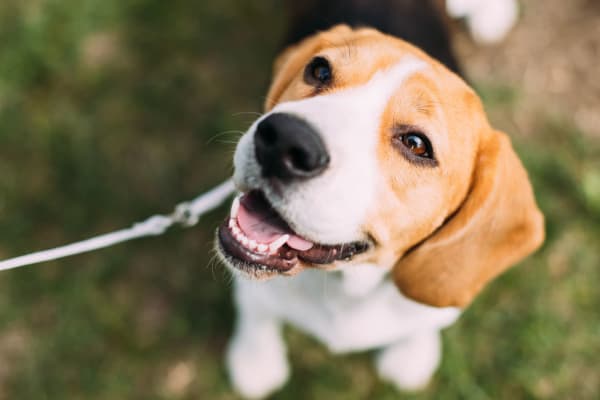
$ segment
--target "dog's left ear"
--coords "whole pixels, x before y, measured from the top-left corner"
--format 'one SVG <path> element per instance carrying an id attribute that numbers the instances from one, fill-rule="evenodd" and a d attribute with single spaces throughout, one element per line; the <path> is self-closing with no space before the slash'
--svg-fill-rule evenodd
<path id="1" fill-rule="evenodd" d="M 419 302 L 438 307 L 453 306 L 463 307 L 469 304 L 486 283 L 539 247 L 544 240 L 544 227 L 543 216 L 538 208 L 525 170 L 511 146 L 509 138 L 501 132 L 489 131 L 481 141 L 470 191 L 460 208 L 435 232 L 423 242 L 403 256 L 395 266 L 393 272 L 395 281 L 403 294 Z"/>

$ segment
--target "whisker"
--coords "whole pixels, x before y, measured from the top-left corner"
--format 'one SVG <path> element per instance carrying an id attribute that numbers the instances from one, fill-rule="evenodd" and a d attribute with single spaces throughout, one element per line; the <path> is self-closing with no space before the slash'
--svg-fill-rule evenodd
<path id="1" fill-rule="evenodd" d="M 216 139 L 222 136 L 226 135 L 237 134 L 240 136 L 241 136 L 246 132 L 239 130 L 227 130 L 229 131 L 224 131 L 216 134 L 207 140 L 206 144 L 210 144 Z"/>
<path id="2" fill-rule="evenodd" d="M 245 112 L 237 112 L 231 115 L 235 117 L 243 115 L 254 115 L 258 117 L 260 117 L 265 114 L 262 114 L 264 113 L 253 111 L 249 111 Z"/>

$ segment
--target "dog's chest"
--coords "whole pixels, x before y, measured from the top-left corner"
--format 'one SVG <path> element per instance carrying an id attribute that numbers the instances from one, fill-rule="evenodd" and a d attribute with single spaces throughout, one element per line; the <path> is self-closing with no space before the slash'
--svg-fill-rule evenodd
<path id="1" fill-rule="evenodd" d="M 294 277 L 283 277 L 264 282 L 253 282 L 238 278 L 236 286 L 238 303 L 249 306 L 257 312 L 264 312 L 291 324 L 319 339 L 333 352 L 345 352 L 370 349 L 385 346 L 411 335 L 419 331 L 442 328 L 453 323 L 460 314 L 460 310 L 455 308 L 436 308 L 417 303 L 401 295 L 397 288 L 379 267 L 368 265 L 352 267 L 352 271 L 345 273 L 307 270 Z"/>

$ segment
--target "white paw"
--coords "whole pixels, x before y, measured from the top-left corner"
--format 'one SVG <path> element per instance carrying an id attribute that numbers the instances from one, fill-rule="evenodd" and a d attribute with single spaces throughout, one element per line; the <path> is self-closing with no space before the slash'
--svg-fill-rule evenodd
<path id="1" fill-rule="evenodd" d="M 286 357 L 285 348 L 280 338 L 276 336 L 266 341 L 260 340 L 261 343 L 251 343 L 239 338 L 232 340 L 228 349 L 226 357 L 227 368 L 231 382 L 238 393 L 245 398 L 252 399 L 261 399 L 274 392 L 285 384 L 289 376 L 289 367 Z"/>
<path id="2" fill-rule="evenodd" d="M 400 390 L 415 391 L 425 388 L 439 365 L 441 345 L 438 331 L 415 335 L 415 336 L 384 349 L 378 355 L 376 361 L 376 366 L 378 374 L 381 378 L 393 384 Z"/>

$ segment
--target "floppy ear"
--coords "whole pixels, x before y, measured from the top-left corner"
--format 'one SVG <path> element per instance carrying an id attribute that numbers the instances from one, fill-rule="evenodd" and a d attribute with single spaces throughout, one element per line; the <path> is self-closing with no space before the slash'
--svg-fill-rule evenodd
<path id="1" fill-rule="evenodd" d="M 395 281 L 403 294 L 417 301 L 437 307 L 454 306 L 465 307 L 485 285 L 489 281 L 539 247 L 544 239 L 544 226 L 543 216 L 537 207 L 526 172 L 511 146 L 509 138 L 503 133 L 494 131 L 487 134 L 480 146 L 470 191 L 462 205 L 443 225 L 428 238 L 403 256 L 395 266 L 393 272 Z"/>

